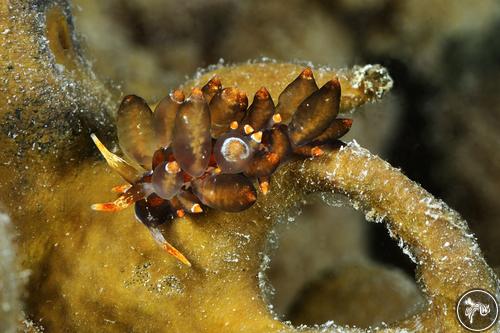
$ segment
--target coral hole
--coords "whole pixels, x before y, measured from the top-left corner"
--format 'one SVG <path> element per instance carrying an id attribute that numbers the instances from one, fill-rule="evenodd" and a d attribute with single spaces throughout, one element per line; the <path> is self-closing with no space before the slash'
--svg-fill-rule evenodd
<path id="1" fill-rule="evenodd" d="M 286 217 L 284 223 L 278 223 L 269 237 L 271 257 L 269 265 L 264 275 L 267 280 L 261 281 L 261 287 L 272 311 L 282 319 L 290 322 L 295 325 L 320 325 L 330 320 L 341 325 L 355 325 L 359 327 L 368 327 L 403 319 L 419 310 L 423 299 L 413 277 L 391 264 L 377 263 L 370 252 L 370 228 L 362 213 L 353 210 L 341 196 L 328 197 L 322 195 L 315 198 L 299 209 L 299 214 Z M 331 204 L 326 206 L 322 200 Z"/>
<path id="2" fill-rule="evenodd" d="M 72 70 L 77 66 L 75 62 L 76 56 L 71 31 L 68 21 L 61 8 L 57 7 L 51 7 L 46 14 L 46 36 L 49 42 L 49 46 L 57 64 L 62 65 L 66 68 Z"/>

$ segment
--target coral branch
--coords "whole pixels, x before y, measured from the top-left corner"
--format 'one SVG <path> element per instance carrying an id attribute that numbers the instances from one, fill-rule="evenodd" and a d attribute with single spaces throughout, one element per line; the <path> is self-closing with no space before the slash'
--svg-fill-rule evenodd
<path id="1" fill-rule="evenodd" d="M 287 182 L 298 191 L 304 190 L 309 192 L 326 191 L 339 191 L 346 194 L 352 201 L 355 207 L 363 207 L 367 212 L 367 217 L 379 221 L 385 221 L 392 235 L 400 240 L 404 251 L 413 256 L 417 263 L 419 271 L 418 276 L 429 302 L 426 311 L 396 326 L 400 328 L 416 329 L 425 327 L 426 331 L 456 331 L 460 330 L 453 311 L 446 311 L 453 308 L 459 296 L 467 290 L 474 288 L 483 288 L 498 296 L 500 284 L 497 277 L 484 261 L 478 246 L 465 221 L 454 211 L 441 201 L 436 199 L 418 185 L 407 178 L 398 170 L 353 142 L 336 152 L 301 163 L 297 163 L 283 172 L 283 178 L 275 182 L 293 179 L 293 183 Z"/>

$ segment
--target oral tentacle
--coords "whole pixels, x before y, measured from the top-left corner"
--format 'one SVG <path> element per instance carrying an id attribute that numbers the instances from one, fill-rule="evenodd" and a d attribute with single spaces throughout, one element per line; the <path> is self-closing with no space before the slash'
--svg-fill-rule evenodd
<path id="1" fill-rule="evenodd" d="M 93 132 L 91 135 L 93 141 L 99 150 L 101 154 L 105 159 L 108 165 L 123 178 L 123 179 L 131 184 L 135 182 L 142 176 L 142 172 L 138 169 L 134 167 L 127 162 L 122 158 L 110 152 L 102 143 Z"/>

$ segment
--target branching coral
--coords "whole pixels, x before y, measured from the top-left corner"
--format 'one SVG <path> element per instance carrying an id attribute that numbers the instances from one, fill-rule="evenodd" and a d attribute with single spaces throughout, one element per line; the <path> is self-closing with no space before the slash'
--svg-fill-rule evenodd
<path id="1" fill-rule="evenodd" d="M 62 70 L 63 80 L 55 80 L 58 61 L 43 38 L 46 33 L 44 21 L 36 18 L 49 12 L 45 6 L 26 7 L 16 2 L 0 7 L 4 16 L 15 16 L 18 26 L 2 24 L 2 29 L 10 29 L 3 38 L 12 48 L 2 53 L 10 84 L 2 90 L 11 101 L 2 105 L 1 116 L 9 122 L 2 126 L 0 142 L 5 149 L 2 154 L 0 195 L 7 205 L 20 236 L 18 241 L 21 264 L 32 271 L 25 302 L 27 314 L 37 320 L 43 318 L 43 324 L 50 332 L 77 331 L 266 332 L 291 332 L 299 330 L 275 319 L 268 309 L 259 287 L 260 266 L 268 232 L 278 217 L 289 212 L 308 195 L 315 192 L 340 192 L 346 194 L 355 206 L 366 210 L 368 218 L 386 222 L 392 234 L 406 244 L 404 250 L 413 255 L 419 267 L 418 279 L 428 299 L 427 310 L 403 322 L 381 329 L 392 332 L 400 328 L 424 331 L 460 331 L 452 310 L 458 296 L 469 287 L 482 287 L 498 295 L 498 279 L 485 263 L 475 240 L 460 216 L 388 164 L 352 142 L 343 148 L 310 160 L 292 162 L 275 173 L 269 195 L 249 209 L 237 214 L 212 210 L 178 219 L 166 230 L 175 246 L 190 258 L 193 267 L 189 268 L 171 260 L 151 242 L 147 231 L 133 221 L 132 211 L 125 211 L 110 217 L 90 211 L 89 205 L 100 200 L 102 189 L 117 185 L 118 178 L 110 175 L 108 168 L 91 153 L 92 144 L 86 130 L 112 129 L 109 115 L 94 107 L 105 102 L 110 95 L 92 76 L 73 78 L 74 72 Z M 299 72 L 297 64 L 251 63 L 238 66 L 218 68 L 186 84 L 186 90 L 217 72 L 222 81 L 246 91 L 256 91 L 264 84 L 274 97 Z M 342 87 L 342 109 L 347 110 L 379 97 L 391 86 L 382 67 L 367 66 L 343 71 L 318 68 L 318 84 L 338 74 Z M 320 328 L 302 328 L 306 331 L 359 331 L 329 324 Z M 46 150 L 26 147 L 44 138 Z M 73 86 L 72 94 L 65 94 L 63 88 L 69 81 Z M 83 118 L 74 119 L 74 109 L 83 111 Z M 37 91 L 45 81 L 48 90 Z M 80 61 L 75 68 L 86 68 Z M 22 76 L 39 72 L 38 76 Z M 61 157 L 67 158 L 62 166 Z"/>

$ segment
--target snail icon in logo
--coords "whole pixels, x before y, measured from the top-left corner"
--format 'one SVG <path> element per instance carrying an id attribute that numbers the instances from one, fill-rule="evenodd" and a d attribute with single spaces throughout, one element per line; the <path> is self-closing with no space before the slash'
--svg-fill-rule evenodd
<path id="1" fill-rule="evenodd" d="M 490 313 L 490 309 L 489 305 L 484 304 L 480 302 L 474 302 L 471 298 L 467 298 L 464 302 L 465 306 L 466 304 L 465 314 L 469 320 L 470 324 L 473 324 L 474 319 L 474 315 L 479 311 L 479 314 L 484 317 Z"/>
<path id="2" fill-rule="evenodd" d="M 481 289 L 472 289 L 462 295 L 457 302 L 456 311 L 457 318 L 460 324 L 467 330 L 475 332 L 481 332 L 493 327 L 497 321 L 499 313 L 498 303 L 495 297 L 488 291 Z"/>

